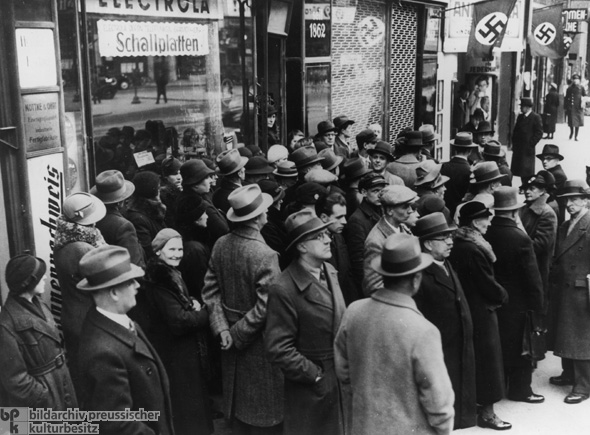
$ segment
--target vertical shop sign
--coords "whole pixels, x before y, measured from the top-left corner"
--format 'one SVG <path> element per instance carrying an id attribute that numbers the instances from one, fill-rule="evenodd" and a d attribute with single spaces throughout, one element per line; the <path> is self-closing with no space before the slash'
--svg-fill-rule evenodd
<path id="1" fill-rule="evenodd" d="M 314 57 L 329 57 L 331 54 L 331 7 L 329 3 L 306 3 L 304 7 L 305 31 L 305 52 L 307 58 Z"/>

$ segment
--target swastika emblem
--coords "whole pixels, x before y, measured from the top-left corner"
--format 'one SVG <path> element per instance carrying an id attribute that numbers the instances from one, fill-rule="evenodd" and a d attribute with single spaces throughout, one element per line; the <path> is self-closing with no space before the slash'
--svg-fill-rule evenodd
<path id="1" fill-rule="evenodd" d="M 555 27 L 552 23 L 548 22 L 543 22 L 537 26 L 534 30 L 533 34 L 536 41 L 540 44 L 545 46 L 551 44 L 554 40 L 556 36 L 557 32 Z"/>
<path id="2" fill-rule="evenodd" d="M 573 39 L 568 35 L 564 35 L 564 46 L 565 50 L 569 50 L 570 47 L 573 42 Z"/>
<path id="3" fill-rule="evenodd" d="M 483 45 L 493 45 L 506 27 L 509 18 L 503 13 L 499 12 L 494 12 L 487 15 L 478 22 L 475 31 L 476 40 Z"/>

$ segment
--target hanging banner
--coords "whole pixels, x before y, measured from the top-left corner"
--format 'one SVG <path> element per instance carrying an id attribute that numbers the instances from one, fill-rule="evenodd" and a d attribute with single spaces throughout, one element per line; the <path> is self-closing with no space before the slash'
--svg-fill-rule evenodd
<path id="1" fill-rule="evenodd" d="M 132 16 L 157 17 L 162 18 L 212 19 L 219 19 L 223 18 L 223 11 L 219 4 L 218 0 L 85 0 L 86 8 L 86 13 Z"/>
<path id="2" fill-rule="evenodd" d="M 209 54 L 208 31 L 207 25 L 191 23 L 162 23 L 119 21 L 97 20 L 99 52 L 102 57 L 143 56 L 176 56 L 180 55 L 195 56 L 200 56 Z"/>
<path id="3" fill-rule="evenodd" d="M 546 57 L 552 59 L 556 59 L 563 58 L 565 54 L 564 48 L 565 44 L 563 31 L 562 16 L 563 5 L 559 4 L 553 6 L 533 11 L 531 31 L 527 39 L 530 46 L 532 56 L 537 57 Z"/>
<path id="4" fill-rule="evenodd" d="M 473 5 L 473 13 L 472 26 L 469 38 L 467 52 L 468 55 L 476 58 L 491 58 L 493 48 L 501 46 L 507 26 L 509 18 L 517 0 L 496 0 Z"/>

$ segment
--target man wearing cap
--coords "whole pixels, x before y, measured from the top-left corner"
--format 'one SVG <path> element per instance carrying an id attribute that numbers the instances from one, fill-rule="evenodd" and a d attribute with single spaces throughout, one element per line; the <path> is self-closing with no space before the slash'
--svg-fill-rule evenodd
<path id="1" fill-rule="evenodd" d="M 40 298 L 45 289 L 47 267 L 43 260 L 28 254 L 22 254 L 11 258 L 6 266 L 5 278 L 9 293 L 0 313 L 0 364 L 0 384 L 2 392 L 2 406 L 40 408 L 49 408 L 56 411 L 61 411 L 78 406 L 71 378 L 65 363 L 66 357 L 59 331 L 50 309 Z"/>
<path id="2" fill-rule="evenodd" d="M 291 241 L 286 250 L 293 252 L 294 259 L 289 266 L 275 281 L 269 293 L 268 318 L 266 323 L 265 344 L 270 361 L 284 372 L 285 380 L 285 417 L 283 434 L 288 435 L 308 434 L 337 435 L 344 433 L 345 419 L 340 387 L 334 371 L 334 339 L 345 309 L 345 304 L 339 284 L 337 272 L 328 261 L 332 257 L 330 245 L 331 237 L 328 228 L 333 222 L 324 222 L 308 209 L 292 214 L 287 218 L 286 225 Z"/>
<path id="3" fill-rule="evenodd" d="M 374 148 L 366 150 L 367 151 L 373 172 L 384 177 L 384 178 L 389 185 L 404 185 L 404 181 L 398 176 L 386 170 L 388 163 L 394 162 L 391 147 L 387 142 L 382 141 L 378 141 Z"/>
<path id="4" fill-rule="evenodd" d="M 262 191 L 256 183 L 236 189 L 228 198 L 231 206 L 227 214 L 228 220 L 234 223 L 233 230 L 218 240 L 213 249 L 202 292 L 203 300 L 210 314 L 210 324 L 212 332 L 220 340 L 222 352 L 222 374 L 225 417 L 230 420 L 235 433 L 256 433 L 264 428 L 271 433 L 279 430 L 278 425 L 283 421 L 283 381 L 280 371 L 270 365 L 265 356 L 262 333 L 267 319 L 267 307 L 268 287 L 280 273 L 277 253 L 268 247 L 260 233 L 267 221 L 267 211 L 274 199 Z"/>
<path id="5" fill-rule="evenodd" d="M 549 290 L 555 333 L 555 342 L 550 344 L 556 355 L 562 357 L 563 374 L 549 378 L 551 383 L 557 385 L 574 385 L 571 391 L 565 398 L 565 403 L 574 404 L 587 400 L 590 395 L 590 312 L 589 286 L 587 276 L 590 272 L 590 264 L 588 252 L 590 252 L 590 214 L 588 210 L 588 185 L 582 180 L 568 180 L 558 193 L 558 197 L 566 201 L 567 210 L 571 218 L 559 227 L 554 257 L 549 280 L 550 286 Z"/>
<path id="6" fill-rule="evenodd" d="M 334 150 L 335 154 L 344 158 L 349 158 L 352 150 L 350 149 L 349 140 L 352 134 L 351 130 L 351 126 L 356 122 L 351 120 L 346 116 L 339 116 L 335 118 L 334 117 L 333 122 L 335 127 L 336 137 L 334 145 Z"/>
<path id="7" fill-rule="evenodd" d="M 216 159 L 218 176 L 222 177 L 217 190 L 212 194 L 212 202 L 215 207 L 226 214 L 230 206 L 227 198 L 233 191 L 242 186 L 245 179 L 245 170 L 244 168 L 249 159 L 240 155 L 236 148 L 227 150 L 218 155 Z"/>
<path id="8" fill-rule="evenodd" d="M 508 164 L 506 160 L 506 153 L 499 141 L 491 139 L 487 141 L 483 148 L 482 155 L 484 161 L 492 161 L 497 163 L 500 173 L 506 176 L 502 181 L 501 179 L 502 185 L 508 186 L 512 186 L 512 181 L 513 175 Z"/>
<path id="9" fill-rule="evenodd" d="M 544 397 L 533 392 L 531 386 L 534 360 L 523 356 L 523 340 L 527 311 L 532 311 L 533 317 L 543 310 L 543 289 L 532 240 L 517 224 L 518 210 L 525 205 L 517 200 L 518 189 L 514 187 L 501 186 L 493 192 L 495 215 L 485 236 L 497 257 L 494 267 L 495 278 L 500 285 L 506 289 L 509 297 L 508 302 L 497 311 L 507 388 L 507 399 L 535 404 L 544 402 Z"/>
<path id="10" fill-rule="evenodd" d="M 445 365 L 441 343 L 441 336 L 437 328 L 419 312 L 412 297 L 419 289 L 423 270 L 432 264 L 432 256 L 421 253 L 418 238 L 405 234 L 394 234 L 387 239 L 379 255 L 373 260 L 371 267 L 383 277 L 383 285 L 368 298 L 354 302 L 346 311 L 335 341 L 335 353 L 336 371 L 350 402 L 352 426 L 349 432 L 353 434 L 382 434 L 391 433 L 450 434 L 453 428 L 453 409 L 454 393 Z"/>
<path id="11" fill-rule="evenodd" d="M 533 102 L 531 98 L 526 97 L 521 99 L 521 112 L 518 116 L 513 130 L 512 139 L 513 152 L 511 169 L 514 175 L 524 178 L 529 178 L 534 175 L 535 163 L 534 165 L 535 147 L 543 136 L 543 129 L 541 116 L 533 111 Z"/>
<path id="12" fill-rule="evenodd" d="M 383 209 L 383 215 L 367 236 L 364 247 L 364 274 L 362 286 L 364 295 L 368 297 L 372 293 L 383 285 L 381 275 L 371 268 L 371 263 L 381 252 L 386 239 L 392 234 L 402 233 L 412 234 L 407 224 L 410 220 L 417 219 L 417 214 L 414 208 L 417 197 L 417 193 L 405 186 L 386 186 L 382 191 L 380 195 L 380 202 Z"/>
<path id="13" fill-rule="evenodd" d="M 472 134 L 465 132 L 458 132 L 452 144 L 452 149 L 453 155 L 449 162 L 444 162 L 441 171 L 442 175 L 449 177 L 449 181 L 446 185 L 447 189 L 444 196 L 445 202 L 452 216 L 454 216 L 456 208 L 462 201 L 469 188 L 471 172 L 471 167 L 468 159 L 470 154 L 478 146 L 472 142 Z"/>
<path id="14" fill-rule="evenodd" d="M 419 237 L 422 251 L 433 256 L 433 264 L 424 270 L 421 285 L 414 297 L 417 307 L 427 320 L 433 323 L 441 334 L 445 364 L 455 393 L 455 413 L 454 430 L 474 426 L 476 418 L 475 365 L 473 342 L 473 327 L 470 310 L 459 279 L 450 263 L 447 259 L 453 247 L 453 235 L 457 227 L 449 225 L 443 213 L 435 212 L 419 219 L 413 231 Z"/>
<path id="15" fill-rule="evenodd" d="M 136 421 L 128 419 L 100 421 L 100 434 L 144 433 L 149 434 L 173 434 L 171 407 L 168 378 L 161 360 L 139 326 L 126 315 L 136 304 L 136 296 L 139 285 L 135 279 L 145 276 L 143 270 L 130 262 L 129 254 L 124 248 L 107 245 L 88 252 L 80 261 L 79 266 L 83 278 L 77 285 L 78 291 L 91 295 L 95 303 L 85 319 L 81 335 L 79 364 L 81 379 L 80 400 L 82 409 L 88 411 L 111 411 L 140 410 L 160 412 L 156 421 Z"/>
<path id="16" fill-rule="evenodd" d="M 90 193 L 94 195 L 104 203 L 106 207 L 106 214 L 101 220 L 96 223 L 96 227 L 102 234 L 107 244 L 124 247 L 129 251 L 131 258 L 131 262 L 140 267 L 145 268 L 145 262 L 143 249 L 139 243 L 136 230 L 132 223 L 121 214 L 125 211 L 125 201 L 133 194 L 135 187 L 133 183 L 124 179 L 123 174 L 116 170 L 108 170 L 97 175 L 95 182 L 96 184 L 91 188 Z"/>
<path id="17" fill-rule="evenodd" d="M 351 157 L 356 158 L 356 157 L 361 158 L 366 167 L 370 166 L 369 156 L 368 158 L 367 150 L 373 147 L 376 143 L 378 139 L 377 135 L 373 130 L 369 129 L 365 129 L 356 135 L 357 150 L 352 153 Z"/>
<path id="18" fill-rule="evenodd" d="M 564 108 L 566 112 L 568 120 L 568 125 L 570 128 L 570 135 L 569 137 L 570 141 L 575 134 L 575 141 L 578 141 L 579 127 L 584 126 L 584 104 L 586 93 L 585 88 L 580 83 L 580 74 L 572 74 L 572 82 L 566 92 L 564 103 Z"/>
<path id="19" fill-rule="evenodd" d="M 558 207 L 557 218 L 558 216 L 558 225 L 561 225 L 565 220 L 565 215 L 566 205 L 564 200 L 558 200 L 555 196 L 555 192 L 557 192 L 563 188 L 567 180 L 567 176 L 563 170 L 560 163 L 564 158 L 560 153 L 559 146 L 551 144 L 546 144 L 543 148 L 542 153 L 537 155 L 536 157 L 541 160 L 544 169 L 550 172 L 553 176 L 555 180 L 555 188 L 554 193 L 550 194 L 550 201 L 556 200 Z"/>
<path id="20" fill-rule="evenodd" d="M 423 142 L 423 136 L 421 131 L 410 131 L 405 134 L 405 139 L 406 139 L 402 148 L 403 155 L 396 160 L 387 165 L 387 170 L 393 174 L 401 178 L 407 187 L 412 188 L 416 180 L 416 169 L 424 158 L 421 154 L 421 148 L 425 146 Z"/>
<path id="21" fill-rule="evenodd" d="M 388 185 L 383 177 L 373 173 L 362 176 L 358 187 L 363 199 L 359 206 L 350 217 L 344 234 L 349 252 L 352 273 L 355 284 L 358 289 L 362 289 L 362 284 L 364 273 L 364 248 L 365 242 L 370 231 L 377 223 L 381 217 L 382 213 L 380 198 L 380 194 L 384 187 Z"/>

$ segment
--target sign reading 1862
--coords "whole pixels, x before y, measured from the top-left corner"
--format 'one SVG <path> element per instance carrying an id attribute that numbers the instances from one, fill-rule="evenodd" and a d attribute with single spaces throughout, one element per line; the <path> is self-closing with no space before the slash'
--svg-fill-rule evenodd
<path id="1" fill-rule="evenodd" d="M 23 96 L 23 103 L 26 143 L 26 151 L 31 152 L 60 147 L 60 133 L 59 116 L 58 93 L 47 93 L 45 94 L 32 94 Z"/>
<path id="2" fill-rule="evenodd" d="M 330 47 L 331 43 L 331 8 L 329 3 L 306 3 L 304 8 L 305 28 L 305 45 L 306 57 L 328 57 L 331 53 Z"/>

